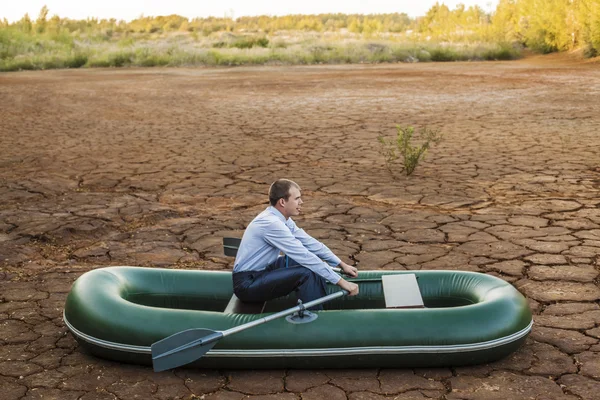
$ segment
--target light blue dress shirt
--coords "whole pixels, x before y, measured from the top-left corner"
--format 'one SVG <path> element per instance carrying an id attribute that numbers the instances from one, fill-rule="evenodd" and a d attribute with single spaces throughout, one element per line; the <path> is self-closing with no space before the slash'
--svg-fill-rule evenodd
<path id="1" fill-rule="evenodd" d="M 303 229 L 298 228 L 291 218 L 286 219 L 276 208 L 270 206 L 252 221 L 245 230 L 235 261 L 233 271 L 238 272 L 264 270 L 270 264 L 276 261 L 280 251 L 303 266 L 313 271 L 335 285 L 341 277 L 331 269 L 323 260 L 333 267 L 340 264 L 341 260 L 326 246 L 306 233 Z"/>

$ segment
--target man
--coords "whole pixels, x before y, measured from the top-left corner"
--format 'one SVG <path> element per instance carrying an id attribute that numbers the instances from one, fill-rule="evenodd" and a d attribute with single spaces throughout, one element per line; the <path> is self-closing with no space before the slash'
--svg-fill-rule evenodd
<path id="1" fill-rule="evenodd" d="M 351 295 L 358 294 L 359 289 L 357 284 L 345 280 L 332 270 L 329 265 L 340 267 L 344 273 L 352 277 L 358 276 L 357 269 L 341 261 L 327 246 L 310 236 L 303 230 L 297 227 L 291 217 L 300 214 L 302 203 L 300 188 L 295 182 L 285 179 L 279 179 L 272 184 L 269 191 L 270 206 L 256 217 L 246 228 L 234 263 L 233 276 L 234 294 L 243 301 L 252 302 L 262 302 L 284 296 L 296 290 L 299 298 L 305 303 L 326 295 L 326 280 L 339 286 Z M 312 310 L 322 310 L 323 306 L 318 304 Z M 281 251 L 286 256 L 278 256 Z"/>

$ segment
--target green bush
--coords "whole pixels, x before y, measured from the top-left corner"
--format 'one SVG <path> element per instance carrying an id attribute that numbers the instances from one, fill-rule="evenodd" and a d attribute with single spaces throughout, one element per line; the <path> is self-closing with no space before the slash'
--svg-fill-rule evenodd
<path id="1" fill-rule="evenodd" d="M 98 68 L 106 68 L 111 66 L 109 61 L 107 57 L 94 57 L 89 59 L 86 65 L 87 67 Z"/>
<path id="2" fill-rule="evenodd" d="M 40 69 L 56 69 L 63 68 L 64 64 L 63 60 L 57 57 L 43 57 L 38 60 L 36 67 Z"/>
<path id="3" fill-rule="evenodd" d="M 548 33 L 544 30 L 540 30 L 525 38 L 525 42 L 528 47 L 533 50 L 540 53 L 544 54 L 548 54 L 556 51 L 557 49 L 555 45 L 548 43 L 547 38 Z"/>
<path id="4" fill-rule="evenodd" d="M 459 54 L 452 49 L 447 47 L 437 47 L 429 50 L 431 61 L 440 62 L 456 61 L 460 59 Z"/>
<path id="5" fill-rule="evenodd" d="M 86 66 L 91 67 L 120 67 L 130 65 L 135 55 L 131 52 L 112 52 L 114 53 L 102 54 L 97 54 L 92 57 L 89 57 Z"/>
<path id="6" fill-rule="evenodd" d="M 7 60 L 0 60 L 0 71 L 7 72 L 25 70 L 32 70 L 36 69 L 35 65 L 33 64 L 32 60 L 28 59 L 9 59 Z"/>
<path id="7" fill-rule="evenodd" d="M 585 58 L 592 58 L 598 56 L 599 54 L 598 50 L 591 45 L 586 45 L 583 49 L 583 54 Z"/>
<path id="8" fill-rule="evenodd" d="M 418 59 L 412 55 L 410 51 L 405 48 L 399 47 L 395 47 L 397 48 L 392 48 L 391 52 L 392 56 L 395 61 L 401 61 L 401 62 L 405 61 L 411 57 Z"/>
<path id="9" fill-rule="evenodd" d="M 492 57 L 488 57 L 487 59 L 502 60 L 506 61 L 508 60 L 512 60 L 516 58 L 515 52 L 511 49 L 503 47 L 504 48 L 500 48 L 497 52 L 492 52 L 493 54 L 493 59 Z M 492 54 L 487 53 L 490 55 Z"/>
<path id="10" fill-rule="evenodd" d="M 132 59 L 132 55 L 131 53 L 123 52 L 119 52 L 117 53 L 113 53 L 108 56 L 109 64 L 110 66 L 115 67 L 121 67 L 130 64 Z"/>
<path id="11" fill-rule="evenodd" d="M 258 37 L 242 37 L 234 41 L 230 46 L 241 49 L 248 49 L 254 47 L 264 47 L 262 48 L 268 47 L 269 41 L 266 37 L 256 38 Z"/>
<path id="12" fill-rule="evenodd" d="M 73 48 L 75 44 L 74 37 L 67 32 L 62 31 L 64 32 L 55 33 L 47 35 L 48 42 L 49 41 L 51 41 L 65 45 L 69 48 Z"/>
<path id="13" fill-rule="evenodd" d="M 421 144 L 413 145 L 412 142 L 415 131 L 412 126 L 403 127 L 397 124 L 397 134 L 395 139 L 387 139 L 381 135 L 377 138 L 380 145 L 380 153 L 384 158 L 386 167 L 394 178 L 394 166 L 395 162 L 398 158 L 402 158 L 402 165 L 400 172 L 405 172 L 407 176 L 412 174 L 419 163 L 424 158 L 427 151 L 432 144 L 436 144 L 443 140 L 439 130 L 432 130 L 425 127 L 420 130 L 417 137 Z"/>
<path id="14" fill-rule="evenodd" d="M 283 49 L 288 47 L 288 45 L 284 40 L 278 39 L 280 40 L 272 41 L 271 40 L 270 45 L 272 48 L 279 49 Z"/>
<path id="15" fill-rule="evenodd" d="M 68 68 L 79 68 L 84 66 L 88 61 L 88 56 L 85 54 L 79 53 L 73 55 L 65 60 L 65 64 L 64 66 Z"/>
<path id="16" fill-rule="evenodd" d="M 127 47 L 133 46 L 135 44 L 135 40 L 134 37 L 130 36 L 129 37 L 125 37 L 117 42 L 118 46 L 122 48 Z"/>
<path id="17" fill-rule="evenodd" d="M 493 46 L 492 48 L 483 49 L 481 52 L 481 57 L 483 60 L 487 60 L 491 61 L 496 60 L 512 60 L 520 58 L 520 50 L 514 47 L 508 43 L 502 43 L 497 46 Z"/>
<path id="18" fill-rule="evenodd" d="M 268 47 L 269 43 L 269 40 L 265 37 L 261 37 L 263 38 L 259 38 L 256 42 L 256 46 L 264 48 Z"/>
<path id="19" fill-rule="evenodd" d="M 152 54 L 144 57 L 136 58 L 134 64 L 138 66 L 148 67 L 159 66 L 165 66 L 171 64 L 171 59 L 168 55 L 162 54 Z"/>

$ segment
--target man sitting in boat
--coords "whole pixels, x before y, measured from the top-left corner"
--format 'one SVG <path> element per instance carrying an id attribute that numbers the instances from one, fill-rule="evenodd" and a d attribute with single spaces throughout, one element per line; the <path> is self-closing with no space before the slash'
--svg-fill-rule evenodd
<path id="1" fill-rule="evenodd" d="M 352 295 L 358 294 L 359 289 L 357 284 L 347 281 L 338 275 L 330 266 L 341 268 L 344 273 L 355 278 L 358 274 L 356 268 L 342 261 L 326 246 L 306 233 L 303 229 L 297 227 L 291 217 L 299 215 L 302 203 L 300 188 L 295 182 L 285 179 L 279 179 L 272 184 L 269 191 L 270 206 L 256 217 L 247 227 L 240 244 L 234 264 L 233 275 L 234 292 L 240 300 L 248 302 L 263 302 L 287 295 L 293 291 L 297 291 L 298 298 L 305 303 L 326 296 L 326 281 L 338 285 Z M 312 310 L 321 310 L 323 305 L 317 305 Z"/>

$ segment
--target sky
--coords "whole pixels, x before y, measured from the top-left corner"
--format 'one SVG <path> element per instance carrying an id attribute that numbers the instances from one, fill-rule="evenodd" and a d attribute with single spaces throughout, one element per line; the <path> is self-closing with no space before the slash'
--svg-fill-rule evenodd
<path id="1" fill-rule="evenodd" d="M 213 16 L 222 17 L 226 15 L 235 18 L 242 16 L 271 15 L 336 13 L 355 14 L 369 14 L 403 12 L 412 17 L 423 16 L 437 0 L 273 0 L 245 0 L 195 0 L 80 0 L 0 0 L 0 19 L 6 18 L 11 22 L 21 19 L 27 12 L 33 20 L 37 17 L 41 8 L 45 5 L 49 8 L 49 16 L 58 15 L 62 18 L 83 19 L 94 17 L 101 19 L 114 18 L 118 20 L 123 19 L 127 21 L 137 18 L 141 15 L 150 16 L 177 14 L 188 18 Z M 467 6 L 478 5 L 489 13 L 495 9 L 499 0 L 438 0 L 453 10 L 459 2 Z"/>

